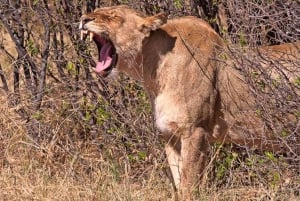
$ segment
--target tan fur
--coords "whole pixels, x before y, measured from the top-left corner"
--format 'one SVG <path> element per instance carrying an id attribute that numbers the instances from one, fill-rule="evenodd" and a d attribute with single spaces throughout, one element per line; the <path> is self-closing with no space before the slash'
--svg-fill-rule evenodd
<path id="1" fill-rule="evenodd" d="M 267 139 L 273 139 L 271 132 L 267 131 L 257 114 L 254 105 L 254 98 L 251 94 L 240 72 L 220 61 L 220 56 L 226 53 L 223 41 L 207 23 L 195 17 L 183 17 L 166 21 L 166 16 L 162 14 L 148 17 L 141 13 L 124 6 L 97 9 L 92 13 L 81 16 L 81 26 L 96 34 L 106 34 L 116 47 L 119 58 L 117 65 L 117 69 L 138 80 L 142 83 L 149 96 L 153 107 L 154 119 L 157 127 L 163 134 L 167 142 L 166 149 L 167 156 L 176 186 L 180 191 L 182 200 L 191 200 L 191 191 L 199 185 L 199 180 L 205 168 L 209 147 L 209 143 L 218 141 L 233 142 L 239 144 L 261 147 L 271 149 L 278 148 L 278 144 L 269 143 Z M 293 60 L 299 58 L 299 43 L 294 45 L 267 47 L 258 50 L 263 54 L 270 55 L 276 59 L 284 52 L 289 52 Z"/>

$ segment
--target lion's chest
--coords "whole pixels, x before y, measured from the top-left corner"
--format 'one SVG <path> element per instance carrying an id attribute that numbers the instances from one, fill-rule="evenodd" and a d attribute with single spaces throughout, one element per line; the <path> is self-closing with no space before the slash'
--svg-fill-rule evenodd
<path id="1" fill-rule="evenodd" d="M 171 132 L 176 133 L 176 130 L 184 125 L 186 126 L 187 122 L 188 122 L 188 118 L 186 114 L 186 107 L 183 103 L 182 105 L 179 98 L 171 94 L 167 93 L 162 93 L 155 98 L 154 103 L 154 116 L 156 125 L 158 129 L 162 132 Z"/>

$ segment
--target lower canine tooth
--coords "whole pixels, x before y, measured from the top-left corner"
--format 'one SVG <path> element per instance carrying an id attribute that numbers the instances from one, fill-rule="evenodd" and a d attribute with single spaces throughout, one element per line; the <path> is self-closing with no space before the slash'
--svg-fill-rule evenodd
<path id="1" fill-rule="evenodd" d="M 81 29 L 80 36 L 80 40 L 83 40 L 83 36 L 84 34 L 82 30 Z"/>
<path id="2" fill-rule="evenodd" d="M 80 39 L 83 40 L 85 35 L 86 35 L 90 32 L 87 30 L 81 30 L 80 33 Z"/>
<path id="3" fill-rule="evenodd" d="M 93 32 L 90 32 L 90 41 L 92 41 L 94 34 Z"/>

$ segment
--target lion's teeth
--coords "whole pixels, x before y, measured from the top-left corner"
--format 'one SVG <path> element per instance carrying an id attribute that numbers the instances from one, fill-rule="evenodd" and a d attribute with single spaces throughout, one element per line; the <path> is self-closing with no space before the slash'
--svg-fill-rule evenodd
<path id="1" fill-rule="evenodd" d="M 83 40 L 84 33 L 83 30 L 81 30 L 80 35 L 80 40 Z"/>
<path id="2" fill-rule="evenodd" d="M 90 41 L 92 41 L 94 34 L 93 32 L 90 32 Z"/>
<path id="3" fill-rule="evenodd" d="M 90 32 L 87 30 L 81 30 L 80 34 L 80 38 L 82 41 L 85 37 L 85 35 L 86 35 Z"/>

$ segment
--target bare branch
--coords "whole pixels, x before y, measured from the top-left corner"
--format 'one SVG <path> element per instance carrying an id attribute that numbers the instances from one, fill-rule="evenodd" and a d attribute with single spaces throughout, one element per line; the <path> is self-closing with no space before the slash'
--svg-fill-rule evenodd
<path id="1" fill-rule="evenodd" d="M 8 86 L 5 75 L 2 68 L 1 63 L 0 66 L 0 77 L 2 81 L 3 85 L 2 89 L 3 88 L 8 94 L 9 90 Z"/>
<path id="2" fill-rule="evenodd" d="M 42 59 L 41 70 L 38 88 L 37 89 L 37 94 L 35 102 L 35 109 L 36 111 L 40 109 L 41 104 L 45 86 L 46 80 L 47 62 L 48 62 L 50 43 L 50 32 L 49 19 L 47 18 L 46 11 L 45 11 L 41 13 L 40 14 L 44 27 L 45 31 L 44 36 L 44 48 L 42 52 Z M 48 14 L 48 9 L 47 12 Z"/>

